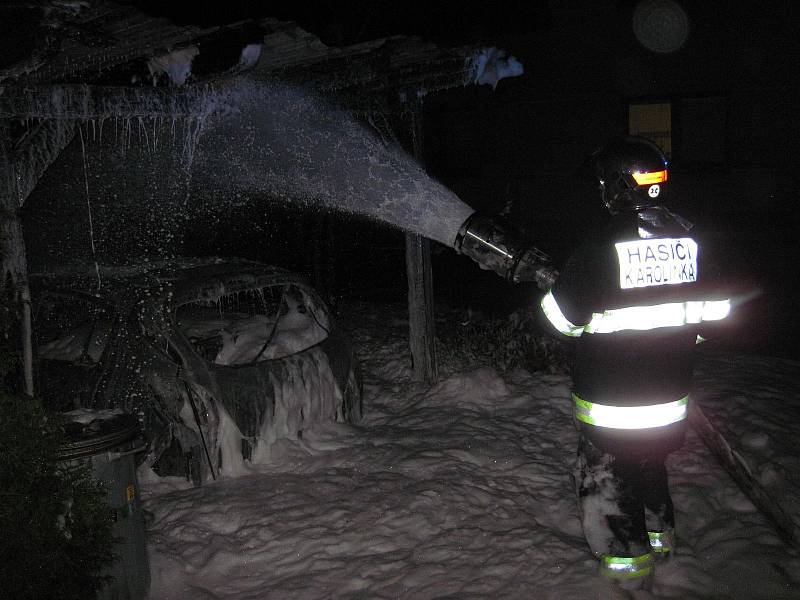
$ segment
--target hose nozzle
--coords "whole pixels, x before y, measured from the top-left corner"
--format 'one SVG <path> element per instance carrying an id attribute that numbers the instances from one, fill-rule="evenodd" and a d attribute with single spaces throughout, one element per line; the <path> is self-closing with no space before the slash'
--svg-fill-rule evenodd
<path id="1" fill-rule="evenodd" d="M 481 268 L 494 271 L 503 278 L 516 283 L 523 281 L 535 281 L 541 289 L 549 289 L 555 281 L 558 273 L 552 268 L 550 257 L 540 250 L 524 242 L 521 236 L 509 232 L 508 227 L 494 219 L 474 212 L 462 225 L 456 237 L 454 247 L 457 252 L 468 256 L 477 262 Z"/>

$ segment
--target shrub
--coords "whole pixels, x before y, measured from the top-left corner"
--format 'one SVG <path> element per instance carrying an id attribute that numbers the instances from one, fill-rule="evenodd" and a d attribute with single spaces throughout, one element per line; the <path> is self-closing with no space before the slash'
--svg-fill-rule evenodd
<path id="1" fill-rule="evenodd" d="M 437 324 L 437 354 L 444 368 L 456 370 L 481 364 L 490 364 L 502 372 L 520 367 L 532 371 L 551 373 L 568 373 L 571 347 L 542 331 L 532 311 L 519 309 L 504 317 L 489 317 L 475 312 L 453 312 Z"/>
<path id="2" fill-rule="evenodd" d="M 64 434 L 58 414 L 47 411 L 38 400 L 18 397 L 0 390 L 0 530 L 4 538 L 0 546 L 0 588 L 4 597 L 20 600 L 51 598 L 68 600 L 93 598 L 107 579 L 101 574 L 113 561 L 112 518 L 105 501 L 105 489 L 101 483 L 93 479 L 89 465 L 59 463 L 59 452 L 64 442 Z"/>

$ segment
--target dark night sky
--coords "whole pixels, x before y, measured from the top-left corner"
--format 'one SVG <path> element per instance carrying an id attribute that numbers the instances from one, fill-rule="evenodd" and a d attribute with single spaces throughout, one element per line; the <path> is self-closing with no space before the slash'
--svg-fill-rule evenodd
<path id="1" fill-rule="evenodd" d="M 129 0 L 125 2 L 154 15 L 164 16 L 178 23 L 205 26 L 261 17 L 271 17 L 293 20 L 316 34 L 328 45 L 346 45 L 397 34 L 412 34 L 440 43 L 462 43 L 468 41 L 493 41 L 499 34 L 526 33 L 545 26 L 549 17 L 548 3 L 519 0 L 498 3 L 456 2 L 398 2 L 387 0 L 325 0 L 317 2 L 262 2 L 239 0 L 224 2 L 213 0 L 166 2 L 159 0 Z"/>

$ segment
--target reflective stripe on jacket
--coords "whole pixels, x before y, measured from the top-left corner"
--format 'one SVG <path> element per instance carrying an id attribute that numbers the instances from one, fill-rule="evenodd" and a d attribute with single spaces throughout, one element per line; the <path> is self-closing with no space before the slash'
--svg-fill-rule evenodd
<path id="1" fill-rule="evenodd" d="M 648 306 L 634 306 L 607 310 L 593 313 L 589 323 L 577 325 L 570 322 L 563 313 L 550 289 L 541 301 L 541 307 L 548 320 L 560 333 L 572 337 L 578 337 L 585 333 L 613 333 L 628 330 L 644 331 L 666 327 L 678 327 L 689 324 L 698 324 L 705 321 L 714 321 L 726 318 L 730 311 L 730 299 L 665 303 Z"/>

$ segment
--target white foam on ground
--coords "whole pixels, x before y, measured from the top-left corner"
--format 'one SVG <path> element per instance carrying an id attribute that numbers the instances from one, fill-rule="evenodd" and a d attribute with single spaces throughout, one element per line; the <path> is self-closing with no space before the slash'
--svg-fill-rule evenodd
<path id="1" fill-rule="evenodd" d="M 596 564 L 584 539 L 568 474 L 572 467 L 577 438 L 572 422 L 568 378 L 518 370 L 502 376 L 489 365 L 452 373 L 435 387 L 411 382 L 404 321 L 382 307 L 355 317 L 353 332 L 363 357 L 366 388 L 366 418 L 359 426 L 330 423 L 305 433 L 302 438 L 277 440 L 258 471 L 197 488 L 167 491 L 165 487 L 148 497 L 150 554 L 153 572 L 152 599 L 359 598 L 485 598 L 596 599 L 606 584 L 595 575 Z M 700 440 L 691 431 L 686 446 L 667 461 L 678 518 L 678 547 L 672 562 L 658 567 L 652 593 L 640 593 L 636 598 L 742 598 L 800 598 L 800 560 L 717 464 Z M 800 436 L 800 404 L 796 403 L 800 364 L 789 361 L 717 354 L 706 348 L 696 380 L 710 419 L 722 429 L 759 476 L 780 470 L 786 474 L 776 492 L 796 519 L 800 516 L 800 464 L 796 441 Z"/>

